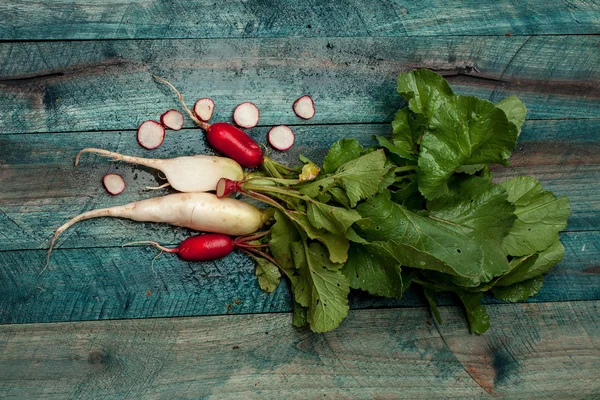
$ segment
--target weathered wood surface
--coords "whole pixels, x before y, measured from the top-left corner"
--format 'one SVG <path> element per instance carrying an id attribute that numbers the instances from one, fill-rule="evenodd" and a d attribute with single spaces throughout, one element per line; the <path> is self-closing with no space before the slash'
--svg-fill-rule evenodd
<path id="1" fill-rule="evenodd" d="M 47 322 L 127 318 L 138 318 L 279 312 L 292 310 L 288 284 L 282 284 L 274 294 L 266 294 L 261 291 L 254 276 L 254 263 L 246 256 L 238 252 L 215 262 L 193 263 L 184 262 L 174 255 L 164 254 L 152 264 L 157 252 L 154 248 L 122 247 L 92 248 L 85 249 L 57 250 L 53 253 L 51 266 L 41 274 L 47 253 L 43 250 L 7 251 L 0 252 L 0 323 Z M 528 301 L 600 300 L 600 232 L 570 232 L 560 236 L 567 250 L 564 260 L 545 277 L 545 284 L 539 294 Z M 352 308 L 403 306 L 421 306 L 425 304 L 419 289 L 409 291 L 401 300 L 369 297 L 358 292 L 352 295 Z M 440 304 L 455 304 L 453 297 L 439 297 Z M 492 299 L 485 299 L 486 304 L 496 302 Z"/>
<path id="2" fill-rule="evenodd" d="M 0 326 L 0 396 L 4 398 L 221 398 L 234 399 L 379 398 L 430 398 L 593 399 L 600 393 L 600 327 L 598 323 L 599 301 L 489 306 L 493 328 L 483 336 L 469 335 L 462 313 L 455 307 L 442 307 L 443 324 L 434 323 L 425 308 L 353 311 L 336 331 L 320 335 L 291 327 L 289 314 L 142 320 Z"/>
<path id="3" fill-rule="evenodd" d="M 228 120 L 234 107 L 242 101 L 254 101 L 261 110 L 260 125 L 311 123 L 364 123 L 389 121 L 402 102 L 394 89 L 398 73 L 420 67 L 427 67 L 446 74 L 457 91 L 497 101 L 510 94 L 517 94 L 529 108 L 529 119 L 600 118 L 600 36 L 462 37 L 445 37 L 295 38 L 197 40 L 140 40 L 81 42 L 20 42 L 0 44 L 0 133 L 84 131 L 134 129 L 145 119 L 156 118 L 166 109 L 179 106 L 172 92 L 151 79 L 151 72 L 166 77 L 179 88 L 191 104 L 199 97 L 212 96 L 217 103 L 215 120 Z M 314 96 L 318 112 L 311 122 L 304 122 L 293 114 L 290 104 L 305 92 Z"/>
<path id="4" fill-rule="evenodd" d="M 595 2 L 576 0 L 567 2 L 558 0 L 521 2 L 479 0 L 464 2 L 449 0 L 429 0 L 417 2 L 398 2 L 382 0 L 354 0 L 327 2 L 288 0 L 269 1 L 251 0 L 242 2 L 198 0 L 184 3 L 153 0 L 54 0 L 46 2 L 27 0 L 4 0 L 0 5 L 0 40 L 131 39 L 176 38 L 268 37 L 293 36 L 311 37 L 334 36 L 407 36 L 470 35 L 591 34 L 600 32 L 600 6 Z"/>

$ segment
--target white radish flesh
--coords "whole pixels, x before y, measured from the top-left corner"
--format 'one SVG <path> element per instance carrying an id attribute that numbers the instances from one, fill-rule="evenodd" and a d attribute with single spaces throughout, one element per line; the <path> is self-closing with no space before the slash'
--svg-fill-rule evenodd
<path id="1" fill-rule="evenodd" d="M 103 183 L 107 191 L 112 195 L 117 195 L 123 192 L 126 186 L 124 180 L 120 175 L 116 174 L 106 174 L 103 179 Z"/>
<path id="2" fill-rule="evenodd" d="M 233 236 L 248 235 L 258 230 L 268 218 L 268 215 L 252 205 L 239 200 L 228 198 L 219 199 L 212 193 L 176 193 L 168 195 L 134 202 L 125 205 L 88 211 L 75 217 L 57 229 L 51 241 L 48 253 L 48 259 L 58 237 L 67 229 L 78 222 L 92 218 L 105 217 L 113 217 L 129 219 L 134 221 L 164 223 L 199 231 L 227 234 Z"/>
<path id="3" fill-rule="evenodd" d="M 234 112 L 233 118 L 235 123 L 239 126 L 245 128 L 250 128 L 255 127 L 258 123 L 260 116 L 260 112 L 256 106 L 252 103 L 248 102 L 244 102 L 237 106 Z"/>
<path id="4" fill-rule="evenodd" d="M 163 126 L 172 130 L 176 131 L 182 129 L 184 122 L 184 118 L 183 114 L 176 110 L 169 110 L 161 115 L 161 122 Z"/>
<path id="5" fill-rule="evenodd" d="M 296 100 L 293 104 L 293 109 L 296 115 L 301 118 L 306 119 L 311 119 L 315 114 L 315 110 L 314 103 L 311 97 L 307 95 L 305 95 Z"/>
<path id="6" fill-rule="evenodd" d="M 201 121 L 206 122 L 210 120 L 213 114 L 215 105 L 213 100 L 209 98 L 202 98 L 197 101 L 194 106 L 194 113 Z"/>
<path id="7" fill-rule="evenodd" d="M 165 130 L 163 126 L 159 123 L 155 121 L 149 120 L 142 123 L 138 129 L 137 138 L 139 144 L 143 147 L 147 149 L 154 149 L 158 147 L 163 143 L 165 135 Z"/>
<path id="8" fill-rule="evenodd" d="M 272 147 L 278 150 L 283 151 L 287 150 L 293 146 L 295 140 L 295 136 L 292 130 L 288 127 L 284 125 L 280 125 L 271 129 L 268 134 L 268 140 Z"/>
<path id="9" fill-rule="evenodd" d="M 200 155 L 180 157 L 169 159 L 153 159 L 129 156 L 101 149 L 91 148 L 87 148 L 80 151 L 75 160 L 75 164 L 77 167 L 81 155 L 85 153 L 94 153 L 109 157 L 115 160 L 146 166 L 160 171 L 164 174 L 166 179 L 174 189 L 183 192 L 202 192 L 215 190 L 218 182 L 221 178 L 225 178 L 237 181 L 244 179 L 244 172 L 242 168 L 238 163 L 231 159 L 223 157 Z"/>

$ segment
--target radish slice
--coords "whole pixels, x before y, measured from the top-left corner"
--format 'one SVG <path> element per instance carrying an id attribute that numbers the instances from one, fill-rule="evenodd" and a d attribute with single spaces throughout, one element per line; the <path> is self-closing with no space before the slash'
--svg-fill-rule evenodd
<path id="1" fill-rule="evenodd" d="M 237 106 L 234 112 L 233 118 L 236 124 L 241 127 L 246 128 L 251 128 L 257 126 L 260 115 L 260 111 L 253 103 L 249 102 L 244 102 Z"/>
<path id="2" fill-rule="evenodd" d="M 117 195 L 123 192 L 125 188 L 125 182 L 121 176 L 117 174 L 106 174 L 103 179 L 103 183 L 107 191 L 112 195 Z"/>
<path id="3" fill-rule="evenodd" d="M 183 114 L 176 110 L 169 110 L 161 115 L 161 122 L 165 127 L 176 131 L 182 129 L 184 122 L 184 118 Z"/>
<path id="4" fill-rule="evenodd" d="M 159 123 L 155 121 L 149 120 L 142 123 L 138 129 L 137 138 L 139 144 L 143 147 L 147 149 L 154 149 L 158 147 L 163 143 L 165 135 L 165 130 L 163 126 Z"/>
<path id="5" fill-rule="evenodd" d="M 298 99 L 293 103 L 293 109 L 296 115 L 301 118 L 306 119 L 311 119 L 315 114 L 315 110 L 314 103 L 311 97 L 306 94 Z"/>
<path id="6" fill-rule="evenodd" d="M 194 113 L 201 121 L 206 122 L 210 120 L 213 114 L 214 110 L 214 105 L 215 105 L 213 100 L 209 98 L 201 98 L 195 103 L 194 108 Z"/>
<path id="7" fill-rule="evenodd" d="M 292 147 L 295 140 L 295 136 L 292 130 L 288 127 L 284 125 L 280 125 L 272 128 L 268 133 L 268 140 L 272 147 L 276 149 L 281 151 L 285 151 Z"/>

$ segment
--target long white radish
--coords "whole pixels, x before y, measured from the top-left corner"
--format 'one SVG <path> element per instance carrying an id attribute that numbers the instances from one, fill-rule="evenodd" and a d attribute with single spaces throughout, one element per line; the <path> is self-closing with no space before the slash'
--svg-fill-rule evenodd
<path id="1" fill-rule="evenodd" d="M 229 198 L 218 199 L 213 193 L 176 193 L 168 195 L 139 201 L 119 206 L 88 211 L 73 218 L 57 229 L 51 241 L 48 253 L 48 261 L 57 238 L 67 229 L 78 222 L 92 218 L 105 217 L 113 217 L 129 219 L 134 221 L 163 223 L 204 232 L 220 233 L 235 236 L 248 235 L 258 230 L 268 218 L 268 214 L 263 212 L 254 206 L 243 201 Z"/>
<path id="2" fill-rule="evenodd" d="M 235 161 L 229 158 L 203 155 L 199 155 L 180 157 L 169 159 L 151 159 L 124 155 L 106 150 L 94 148 L 87 148 L 80 151 L 76 157 L 74 166 L 78 166 L 81 155 L 85 153 L 93 153 L 102 155 L 116 160 L 145 166 L 162 171 L 166 179 L 174 189 L 183 192 L 202 192 L 215 190 L 218 182 L 222 178 L 226 178 L 238 181 L 243 179 L 244 175 L 242 167 Z"/>

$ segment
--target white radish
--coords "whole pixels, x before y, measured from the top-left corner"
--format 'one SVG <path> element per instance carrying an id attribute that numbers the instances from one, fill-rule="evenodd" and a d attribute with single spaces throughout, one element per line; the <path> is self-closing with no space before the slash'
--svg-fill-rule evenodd
<path id="1" fill-rule="evenodd" d="M 139 201 L 119 206 L 93 210 L 81 214 L 73 218 L 57 229 L 51 241 L 47 257 L 48 262 L 52 250 L 57 239 L 63 232 L 76 223 L 84 220 L 101 217 L 112 217 L 123 218 L 143 222 L 165 223 L 198 231 L 218 233 L 235 236 L 248 235 L 257 231 L 269 219 L 268 215 L 254 206 L 239 200 L 228 198 L 219 199 L 213 193 L 177 193 Z"/>
<path id="2" fill-rule="evenodd" d="M 210 98 L 201 98 L 195 103 L 193 111 L 197 118 L 204 122 L 209 121 L 212 117 L 214 110 L 215 102 Z"/>
<path id="3" fill-rule="evenodd" d="M 258 108 L 253 103 L 249 102 L 244 102 L 237 106 L 234 112 L 233 118 L 235 123 L 239 126 L 245 128 L 250 128 L 255 127 L 258 123 L 260 116 L 260 112 Z"/>
<path id="4" fill-rule="evenodd" d="M 76 157 L 74 166 L 78 166 L 81 155 L 85 153 L 93 153 L 112 158 L 114 160 L 127 162 L 144 166 L 159 170 L 164 174 L 165 178 L 175 190 L 183 192 L 202 192 L 215 190 L 218 182 L 221 178 L 225 178 L 238 181 L 244 179 L 244 172 L 241 166 L 235 161 L 229 158 L 203 155 L 186 156 L 169 159 L 153 159 L 129 156 L 101 149 L 91 148 L 87 148 L 80 151 Z"/>
<path id="5" fill-rule="evenodd" d="M 296 100 L 293 104 L 293 109 L 296 115 L 301 118 L 306 119 L 311 119 L 315 114 L 315 110 L 314 103 L 311 97 L 307 95 L 304 95 Z"/>
<path id="6" fill-rule="evenodd" d="M 293 146 L 295 140 L 295 136 L 293 132 L 289 127 L 284 125 L 280 125 L 272 128 L 268 134 L 268 140 L 272 147 L 276 149 L 281 151 L 285 151 L 289 149 Z"/>
<path id="7" fill-rule="evenodd" d="M 163 126 L 159 123 L 155 121 L 149 120 L 141 124 L 138 129 L 137 136 L 138 143 L 143 147 L 147 149 L 154 149 L 158 147 L 163 143 L 165 135 L 165 130 Z"/>
<path id="8" fill-rule="evenodd" d="M 123 192 L 126 186 L 125 182 L 121 176 L 117 174 L 106 174 L 103 179 L 103 183 L 107 191 L 112 195 L 117 195 Z"/>
<path id="9" fill-rule="evenodd" d="M 178 131 L 183 128 L 184 122 L 184 117 L 182 113 L 176 110 L 169 110 L 161 115 L 161 122 L 163 126 L 172 130 Z"/>

